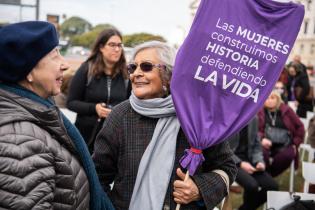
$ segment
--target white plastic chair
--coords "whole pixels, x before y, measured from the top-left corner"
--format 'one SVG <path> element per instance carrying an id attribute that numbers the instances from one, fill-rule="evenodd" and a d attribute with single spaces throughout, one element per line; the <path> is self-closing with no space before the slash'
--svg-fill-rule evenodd
<path id="1" fill-rule="evenodd" d="M 308 162 L 312 162 L 314 159 L 315 148 L 312 148 L 310 144 L 309 144 L 303 143 L 305 144 L 300 144 L 299 148 L 302 150 L 301 161 L 305 160 L 304 159 L 304 154 L 306 150 L 308 153 Z"/>
<path id="2" fill-rule="evenodd" d="M 299 120 L 300 119 L 304 126 L 305 131 L 307 131 L 307 130 L 309 126 L 309 119 L 305 118 L 301 118 L 300 116 Z"/>
<path id="3" fill-rule="evenodd" d="M 293 201 L 292 196 L 292 193 L 289 192 L 279 191 L 268 191 L 267 194 L 267 209 L 271 208 L 275 210 L 278 210 L 285 205 L 290 203 Z M 315 200 L 315 194 L 303 193 L 293 193 L 295 195 L 297 195 L 301 197 L 301 200 Z"/>
<path id="4" fill-rule="evenodd" d="M 297 109 L 297 107 L 295 101 L 288 101 L 288 105 L 295 113 Z"/>
<path id="5" fill-rule="evenodd" d="M 315 184 L 315 163 L 307 162 L 303 161 L 302 164 L 302 175 L 305 181 L 304 182 L 304 192 L 307 193 L 308 193 L 309 186 L 310 182 L 311 184 Z"/>
<path id="6" fill-rule="evenodd" d="M 307 115 L 306 119 L 309 121 L 315 114 L 314 112 L 308 111 L 307 110 Z"/>
<path id="7" fill-rule="evenodd" d="M 293 159 L 290 165 L 290 173 L 289 186 L 289 190 L 290 192 L 294 192 L 294 177 L 295 169 L 294 164 L 295 166 L 295 160 Z"/>
<path id="8" fill-rule="evenodd" d="M 305 132 L 305 134 L 303 144 L 302 143 L 299 147 L 299 150 L 301 155 L 300 156 L 300 160 L 302 161 L 304 160 L 305 152 L 305 147 L 308 152 L 309 151 L 307 146 L 306 148 L 305 146 L 303 148 L 303 145 L 306 145 L 307 143 L 308 136 L 308 132 L 309 122 L 311 120 L 304 118 L 300 118 L 300 119 L 302 122 L 304 126 Z"/>

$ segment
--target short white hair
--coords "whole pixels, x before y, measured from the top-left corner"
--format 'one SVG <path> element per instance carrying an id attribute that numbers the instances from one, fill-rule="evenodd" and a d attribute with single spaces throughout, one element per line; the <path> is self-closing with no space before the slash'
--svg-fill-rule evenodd
<path id="1" fill-rule="evenodd" d="M 131 61 L 134 61 L 137 54 L 141 51 L 147 49 L 155 49 L 159 60 L 160 60 L 161 64 L 164 64 L 166 67 L 165 71 L 160 71 L 160 76 L 164 86 L 167 87 L 165 91 L 166 95 L 170 94 L 170 83 L 172 75 L 173 65 L 174 67 L 175 57 L 176 53 L 174 48 L 163 42 L 157 41 L 149 41 L 141 44 L 135 47 L 131 57 Z"/>
<path id="2" fill-rule="evenodd" d="M 159 59 L 162 63 L 162 64 L 166 65 L 168 71 L 172 71 L 174 65 L 175 59 L 175 49 L 167 44 L 163 42 L 157 41 L 149 41 L 138 45 L 135 47 L 131 57 L 131 59 L 133 62 L 137 54 L 141 51 L 145 49 L 155 49 L 157 53 Z"/>

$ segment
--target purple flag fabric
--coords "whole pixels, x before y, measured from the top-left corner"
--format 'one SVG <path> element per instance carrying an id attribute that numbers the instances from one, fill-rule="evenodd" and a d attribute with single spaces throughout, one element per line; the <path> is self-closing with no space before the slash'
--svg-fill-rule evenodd
<path id="1" fill-rule="evenodd" d="M 177 114 L 182 127 L 192 147 L 186 150 L 184 155 L 180 161 L 181 165 L 189 170 L 190 174 L 194 174 L 195 170 L 202 162 L 204 158 L 200 151 L 219 143 L 246 125 L 262 106 L 272 89 L 279 76 L 294 43 L 304 16 L 304 6 L 293 3 L 281 3 L 268 0 L 202 0 L 189 33 L 177 55 L 171 83 L 171 91 Z"/>

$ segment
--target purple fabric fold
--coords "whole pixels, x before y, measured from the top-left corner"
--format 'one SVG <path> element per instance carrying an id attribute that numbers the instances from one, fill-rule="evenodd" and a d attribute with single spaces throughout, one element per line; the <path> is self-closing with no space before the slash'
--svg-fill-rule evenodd
<path id="1" fill-rule="evenodd" d="M 189 170 L 189 174 L 191 174 L 193 175 L 199 166 L 200 165 L 201 165 L 204 160 L 205 162 L 205 159 L 202 153 L 200 154 L 193 153 L 190 149 L 185 149 L 183 157 L 180 159 L 180 163 L 182 167 L 187 168 Z"/>

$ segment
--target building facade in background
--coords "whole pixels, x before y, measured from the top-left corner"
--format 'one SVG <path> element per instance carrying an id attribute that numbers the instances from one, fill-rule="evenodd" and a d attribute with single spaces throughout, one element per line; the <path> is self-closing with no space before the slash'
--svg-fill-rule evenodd
<path id="1" fill-rule="evenodd" d="M 305 65 L 314 67 L 315 65 L 315 0 L 295 0 L 294 2 L 303 4 L 305 8 L 305 15 L 298 37 L 292 50 L 290 56 L 289 54 L 288 62 L 290 62 L 295 55 L 300 55 L 302 59 L 302 61 Z M 190 7 L 192 18 L 193 19 L 195 15 L 200 2 L 200 0 L 191 0 Z"/>
<path id="2" fill-rule="evenodd" d="M 304 18 L 298 37 L 292 50 L 290 55 L 289 60 L 292 60 L 292 57 L 296 55 L 300 55 L 304 64 L 308 66 L 315 66 L 315 0 L 298 0 L 300 1 L 295 1 L 295 2 L 303 4 L 305 8 L 305 14 Z"/>

